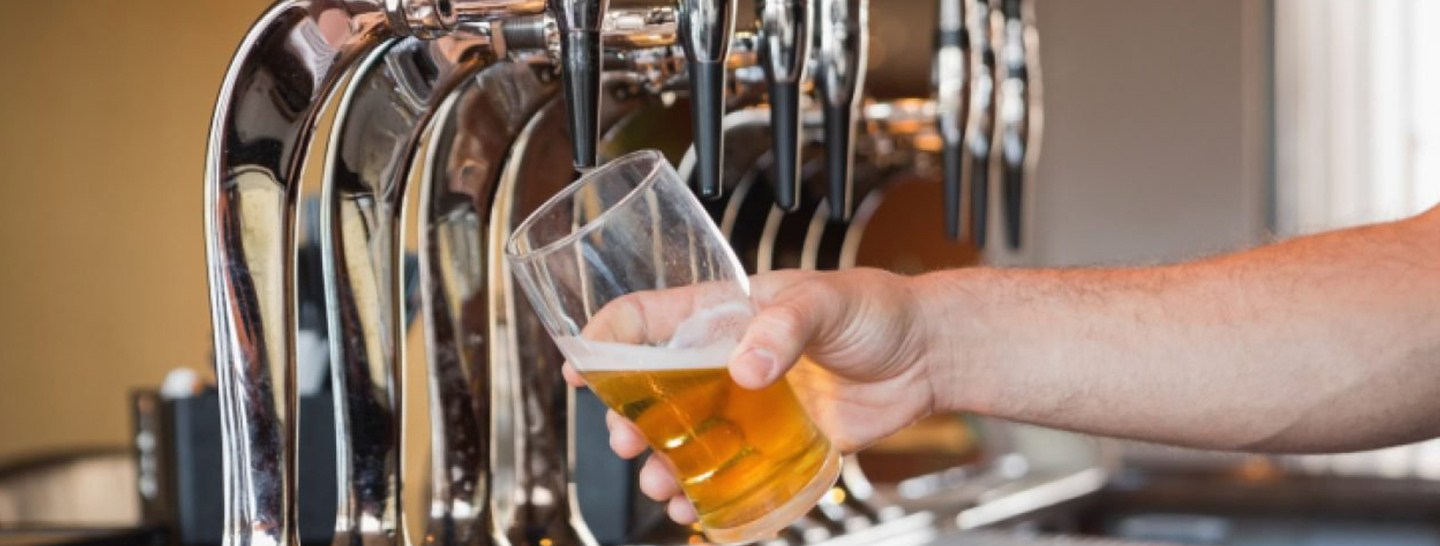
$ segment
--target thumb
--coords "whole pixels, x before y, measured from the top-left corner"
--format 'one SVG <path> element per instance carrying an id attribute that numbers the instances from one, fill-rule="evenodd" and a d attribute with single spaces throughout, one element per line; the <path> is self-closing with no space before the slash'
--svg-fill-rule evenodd
<path id="1" fill-rule="evenodd" d="M 825 333 L 833 331 L 843 319 L 844 300 L 842 294 L 817 277 L 812 277 L 778 291 L 767 303 L 762 304 L 730 358 L 729 370 L 736 383 L 745 388 L 754 390 L 768 386 L 784 375 L 799 359 L 808 347 L 820 340 Z"/>

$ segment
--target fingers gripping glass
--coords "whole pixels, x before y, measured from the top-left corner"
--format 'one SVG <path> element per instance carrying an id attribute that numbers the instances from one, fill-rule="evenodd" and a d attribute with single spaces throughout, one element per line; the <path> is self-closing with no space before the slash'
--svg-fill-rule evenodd
<path id="1" fill-rule="evenodd" d="M 652 449 L 667 461 L 697 512 L 707 535 L 716 542 L 743 542 L 773 535 L 813 506 L 833 484 L 839 471 L 839 453 L 805 413 L 786 380 L 753 392 L 733 383 L 725 364 L 753 316 L 746 273 L 711 219 L 659 153 L 647 150 L 620 158 L 590 173 L 547 202 L 516 230 L 506 249 L 514 273 L 558 347 L 609 407 L 637 424 Z"/>

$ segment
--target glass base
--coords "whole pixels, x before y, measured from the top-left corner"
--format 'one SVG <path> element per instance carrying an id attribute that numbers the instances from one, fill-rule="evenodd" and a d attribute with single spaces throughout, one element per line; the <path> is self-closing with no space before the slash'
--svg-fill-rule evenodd
<path id="1" fill-rule="evenodd" d="M 716 544 L 742 544 L 776 537 L 778 533 L 810 510 L 827 495 L 838 479 L 842 466 L 840 453 L 832 444 L 823 464 L 814 477 L 787 502 L 764 516 L 747 523 L 727 528 L 705 528 L 704 532 L 707 538 Z"/>

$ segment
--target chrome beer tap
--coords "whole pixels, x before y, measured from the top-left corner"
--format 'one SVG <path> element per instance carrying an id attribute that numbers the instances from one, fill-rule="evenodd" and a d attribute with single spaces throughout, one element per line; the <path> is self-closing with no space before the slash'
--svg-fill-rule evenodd
<path id="1" fill-rule="evenodd" d="M 759 60 L 767 81 L 770 103 L 772 143 L 775 156 L 774 162 L 777 206 L 786 211 L 794 211 L 798 205 L 800 177 L 800 142 L 802 135 L 800 94 L 809 57 L 812 17 L 810 0 L 757 0 L 757 36 Z"/>
<path id="2" fill-rule="evenodd" d="M 492 201 L 505 158 L 534 113 L 559 91 L 542 70 L 524 63 L 500 62 L 480 72 L 437 111 L 421 174 L 420 235 L 421 290 L 430 370 L 433 457 L 431 514 L 427 537 L 441 544 L 508 544 L 508 538 L 496 532 L 491 509 L 493 491 L 510 491 L 514 488 L 513 472 L 497 468 L 496 459 L 514 464 L 492 448 L 515 431 L 507 420 L 492 428 L 498 399 L 494 395 L 506 379 L 496 376 L 490 348 L 488 285 L 493 282 L 485 246 Z"/>
<path id="3" fill-rule="evenodd" d="M 992 41 L 992 20 L 998 0 L 973 0 L 968 26 L 974 45 L 971 62 L 971 75 L 970 114 L 966 138 L 966 157 L 965 168 L 971 191 L 970 237 L 975 247 L 983 249 L 987 241 L 991 156 L 995 137 L 997 97 L 996 82 L 997 78 L 996 57 Z"/>
<path id="4" fill-rule="evenodd" d="M 422 269 L 432 358 L 457 359 L 462 363 L 437 369 L 467 374 L 461 377 L 432 376 L 433 388 L 444 389 L 444 381 L 468 387 L 467 398 L 477 403 L 473 416 L 483 433 L 480 460 L 490 468 L 489 491 L 472 490 L 464 502 L 474 512 L 488 511 L 490 519 L 472 522 L 475 534 L 488 522 L 494 544 L 588 545 L 596 543 L 575 506 L 570 473 L 568 391 L 560 380 L 558 355 L 523 303 L 516 305 L 502 251 L 504 238 L 531 208 L 573 179 L 573 149 L 566 130 L 570 119 L 565 102 L 553 98 L 554 86 L 539 80 L 563 33 L 552 20 L 528 17 L 507 20 L 501 33 L 513 62 L 501 63 L 482 72 L 442 109 L 432 130 L 422 182 Z M 674 17 L 672 8 L 611 9 L 603 26 L 606 59 L 623 58 L 674 42 Z M 637 103 L 618 94 L 634 79 L 604 73 L 606 92 L 595 127 L 602 130 Z"/>
<path id="5" fill-rule="evenodd" d="M 402 276 L 401 219 L 411 164 L 431 116 L 452 90 L 496 59 L 488 24 L 433 40 L 410 38 L 388 42 L 359 63 L 337 111 L 330 142 L 322 191 L 322 260 L 329 321 L 337 430 L 336 445 L 339 497 L 334 544 L 402 543 L 406 535 L 401 514 L 401 407 L 404 325 Z M 446 410 L 447 396 L 437 396 L 435 452 L 445 476 L 476 470 L 442 459 L 454 453 L 474 451 L 478 446 L 451 446 L 465 438 L 455 432 L 468 414 Z M 463 484 L 436 483 L 436 494 L 447 494 Z M 450 395 L 443 384 L 438 392 Z"/>
<path id="6" fill-rule="evenodd" d="M 227 544 L 293 544 L 297 542 L 295 485 L 296 449 L 294 240 L 296 199 L 307 150 L 320 112 L 352 68 L 374 49 L 406 36 L 433 41 L 467 25 L 545 11 L 545 0 L 281 0 L 265 13 L 242 41 L 223 82 L 212 124 L 205 178 L 205 228 L 218 387 L 220 391 L 226 521 L 223 532 Z M 373 415 L 383 423 L 395 409 L 397 389 L 388 384 L 346 404 L 341 413 L 381 401 Z M 368 362 L 370 379 L 384 376 L 385 363 Z M 363 351 L 386 358 L 386 348 L 366 347 Z M 361 515 L 364 524 L 384 528 L 391 523 L 374 522 Z M 399 432 L 382 424 L 380 437 Z M 388 499 L 394 494 L 387 491 L 365 497 Z M 352 514 L 374 514 L 372 507 L 358 508 Z M 358 390 L 364 379 L 350 376 Z M 377 513 L 393 512 L 393 504 Z M 382 490 L 394 486 L 387 478 Z"/>
<path id="7" fill-rule="evenodd" d="M 1023 0 L 1003 0 L 1004 23 L 1001 54 L 1004 62 L 1005 72 L 999 87 L 1000 101 L 1000 149 L 1002 198 L 1006 243 L 1012 250 L 1021 247 L 1024 215 L 1025 182 L 1037 158 L 1037 147 L 1039 127 L 1038 96 L 1035 85 L 1037 62 L 1032 4 Z"/>
<path id="8" fill-rule="evenodd" d="M 816 68 L 814 76 L 824 113 L 824 135 L 831 218 L 840 221 L 848 219 L 852 209 L 852 171 L 856 125 L 859 121 L 868 53 L 868 0 L 816 0 L 815 25 Z"/>
<path id="9" fill-rule="evenodd" d="M 944 189 L 945 231 L 950 238 L 958 240 L 961 235 L 961 220 L 963 208 L 963 167 L 965 131 L 969 113 L 969 38 L 965 23 L 965 0 L 939 0 L 939 12 L 937 20 L 936 45 L 932 76 L 936 105 L 936 127 L 941 139 L 942 173 Z"/>
<path id="10" fill-rule="evenodd" d="M 698 193 L 703 199 L 717 199 L 722 193 L 723 117 L 726 107 L 726 91 L 727 61 L 734 31 L 734 0 L 678 0 L 678 39 L 687 59 L 691 94 L 693 139 L 697 157 Z"/>

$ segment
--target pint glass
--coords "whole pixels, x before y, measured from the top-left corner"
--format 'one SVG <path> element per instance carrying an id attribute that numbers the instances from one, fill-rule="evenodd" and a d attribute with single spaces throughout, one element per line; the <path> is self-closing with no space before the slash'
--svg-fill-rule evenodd
<path id="1" fill-rule="evenodd" d="M 668 464 L 694 506 L 707 536 L 715 542 L 744 542 L 773 535 L 811 508 L 832 486 L 841 467 L 838 452 L 807 415 L 786 380 L 759 390 L 746 390 L 732 381 L 725 365 L 754 314 L 745 271 L 704 209 L 658 152 L 644 151 L 627 155 L 593 171 L 545 203 L 517 229 L 506 246 L 511 268 L 556 344 L 605 404 L 637 425 L 651 447 Z"/>

